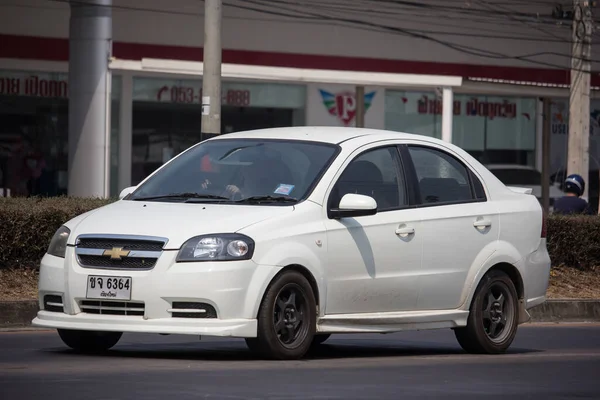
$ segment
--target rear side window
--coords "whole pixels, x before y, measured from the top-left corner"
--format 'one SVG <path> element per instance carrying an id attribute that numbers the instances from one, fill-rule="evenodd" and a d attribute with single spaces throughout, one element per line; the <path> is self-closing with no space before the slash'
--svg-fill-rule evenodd
<path id="1" fill-rule="evenodd" d="M 414 166 L 420 198 L 423 204 L 450 203 L 457 203 L 468 202 L 485 199 L 485 194 L 482 184 L 467 167 L 454 157 L 438 149 L 416 146 L 409 146 L 408 150 Z"/>

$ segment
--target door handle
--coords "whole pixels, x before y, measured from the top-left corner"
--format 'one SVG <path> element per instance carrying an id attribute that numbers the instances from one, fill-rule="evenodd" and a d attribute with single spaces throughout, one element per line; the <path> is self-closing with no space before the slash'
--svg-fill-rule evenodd
<path id="1" fill-rule="evenodd" d="M 400 227 L 395 230 L 396 235 L 403 237 L 406 237 L 415 233 L 415 231 L 413 227 L 410 227 L 405 225 L 401 227 Z"/>
<path id="2" fill-rule="evenodd" d="M 473 224 L 476 228 L 481 230 L 491 226 L 492 224 L 491 220 L 486 218 L 480 218 L 482 219 L 477 219 Z"/>

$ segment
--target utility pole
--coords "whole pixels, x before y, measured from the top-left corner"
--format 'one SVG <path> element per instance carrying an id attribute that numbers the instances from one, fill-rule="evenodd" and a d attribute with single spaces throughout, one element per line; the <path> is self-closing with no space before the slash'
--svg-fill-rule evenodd
<path id="1" fill-rule="evenodd" d="M 365 90 L 364 86 L 356 86 L 355 92 L 356 114 L 355 118 L 356 120 L 356 128 L 364 128 L 365 124 L 365 104 L 364 100 L 365 94 Z"/>
<path id="2" fill-rule="evenodd" d="M 542 180 L 541 184 L 542 192 L 542 207 L 545 215 L 549 215 L 549 197 L 550 175 L 551 129 L 551 99 L 546 97 L 547 98 L 543 98 L 543 118 L 542 141 L 542 172 L 541 170 Z"/>
<path id="3" fill-rule="evenodd" d="M 221 74 L 222 52 L 221 36 L 222 4 L 222 0 L 205 0 L 204 44 L 203 51 L 202 114 L 201 139 L 212 137 L 221 133 Z"/>
<path id="4" fill-rule="evenodd" d="M 572 37 L 573 41 L 571 65 L 571 82 L 570 91 L 569 114 L 568 157 L 567 174 L 580 174 L 587 182 L 589 179 L 589 136 L 590 126 L 589 122 L 590 116 L 590 74 L 591 66 L 590 59 L 591 51 L 592 15 L 589 0 L 574 0 L 573 25 Z M 588 198 L 588 184 L 583 195 Z"/>

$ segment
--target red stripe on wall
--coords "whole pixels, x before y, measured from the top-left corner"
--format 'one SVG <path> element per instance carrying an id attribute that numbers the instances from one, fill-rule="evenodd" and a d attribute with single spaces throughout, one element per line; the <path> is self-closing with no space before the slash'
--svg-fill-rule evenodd
<path id="1" fill-rule="evenodd" d="M 520 81 L 526 81 L 555 84 L 570 84 L 570 71 L 535 68 L 512 67 L 414 61 L 302 54 L 265 52 L 224 49 L 223 54 L 223 62 L 227 63 L 257 65 L 305 68 L 381 72 L 449 75 Z M 0 58 L 31 59 L 53 61 L 68 61 L 68 39 L 9 35 L 0 34 Z M 174 59 L 192 61 L 202 61 L 203 51 L 201 47 L 192 47 L 117 42 L 113 43 L 113 55 L 119 59 L 139 60 L 145 57 L 151 58 Z M 592 76 L 592 85 L 600 85 L 600 76 Z"/>

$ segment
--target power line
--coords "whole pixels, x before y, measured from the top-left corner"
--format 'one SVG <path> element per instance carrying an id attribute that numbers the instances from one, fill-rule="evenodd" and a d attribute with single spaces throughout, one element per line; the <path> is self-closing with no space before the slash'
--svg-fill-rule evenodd
<path id="1" fill-rule="evenodd" d="M 545 34 L 562 40 L 562 38 L 558 37 L 552 33 L 538 27 L 533 26 L 533 28 Z M 508 17 L 509 18 L 513 20 L 515 20 L 510 14 L 511 10 L 499 5 L 497 5 L 497 7 L 506 11 L 509 12 Z M 487 8 L 494 10 L 493 6 L 488 3 L 484 0 L 481 0 L 481 4 L 482 4 Z M 518 21 L 520 22 L 527 26 L 531 26 L 525 21 Z"/>
<path id="2" fill-rule="evenodd" d="M 256 12 L 261 12 L 276 15 L 303 18 L 318 18 L 326 20 L 330 20 L 341 21 L 361 26 L 365 25 L 373 28 L 380 28 L 404 36 L 408 36 L 414 38 L 427 40 L 444 46 L 463 53 L 480 57 L 494 59 L 501 59 L 505 60 L 512 59 L 562 70 L 568 69 L 567 67 L 551 63 L 529 59 L 530 55 L 511 56 L 497 52 L 481 49 L 474 47 L 450 42 L 439 39 L 423 34 L 416 30 L 411 30 L 348 18 L 338 17 L 334 17 L 286 8 L 277 5 L 277 10 L 301 12 L 305 15 L 296 15 L 290 14 L 280 11 L 267 10 L 254 7 L 228 3 L 223 3 L 229 6 Z M 263 7 L 268 6 L 259 0 L 246 0 L 243 2 Z"/>
<path id="3" fill-rule="evenodd" d="M 412 29 L 412 31 L 426 34 L 450 36 L 459 36 L 481 38 L 502 39 L 506 40 L 525 41 L 540 42 L 573 43 L 571 39 L 562 38 L 555 36 L 555 39 L 550 39 L 546 36 L 542 37 L 506 35 L 503 31 L 490 31 L 495 33 L 502 33 L 502 35 L 494 34 L 494 35 L 470 33 L 453 31 L 442 31 L 417 29 Z M 416 14 L 407 14 L 403 12 L 395 12 L 379 11 L 362 8 L 356 8 L 352 6 L 345 5 L 339 6 L 329 2 L 323 3 L 318 1 L 316 2 L 309 2 L 311 8 L 318 8 L 331 11 L 340 11 L 365 14 L 373 14 L 378 17 L 390 17 L 390 14 L 394 15 L 409 16 L 413 18 Z M 438 26 L 444 26 L 458 28 L 464 28 L 464 25 L 441 24 L 437 21 L 434 22 Z M 277 3 L 300 6 L 299 2 L 280 0 Z M 418 16 L 430 19 L 436 18 L 431 13 L 427 15 L 418 14 Z M 472 22 L 480 22 L 471 19 Z M 520 20 L 517 24 L 521 25 Z M 491 32 L 488 30 L 483 31 Z"/>
<path id="4" fill-rule="evenodd" d="M 292 14 L 229 3 L 223 3 L 227 6 L 256 12 L 299 20 L 316 24 L 327 22 L 326 23 L 338 26 L 382 33 L 388 33 L 430 41 L 463 53 L 479 57 L 505 60 L 512 59 L 562 70 L 568 69 L 568 67 L 541 61 L 532 60 L 528 58 L 546 55 L 558 55 L 564 57 L 568 56 L 560 53 L 546 52 L 513 56 L 474 47 L 446 41 L 429 36 L 430 35 L 454 35 L 461 36 L 482 37 L 507 40 L 507 38 L 485 35 L 463 35 L 459 33 L 438 31 L 428 31 L 416 29 L 407 29 L 349 18 L 334 17 L 278 7 L 285 11 L 300 12 L 304 14 Z M 120 10 L 191 16 L 203 16 L 201 12 L 195 13 L 188 11 L 176 11 L 152 8 L 112 5 L 107 7 Z M 431 4 L 420 4 L 408 1 L 378 0 L 369 0 L 378 3 L 389 3 L 435 10 L 435 6 Z M 82 1 L 56 0 L 47 0 L 51 2 L 89 4 Z M 248 0 L 244 2 L 263 7 L 268 5 L 257 1 Z M 444 9 L 463 10 L 457 7 L 441 7 Z M 238 19 L 248 19 L 243 16 Z M 527 38 L 520 38 L 521 41 Z"/>

